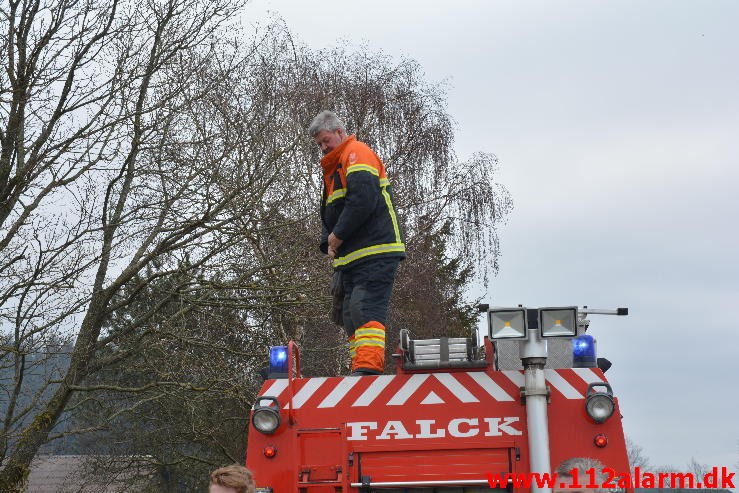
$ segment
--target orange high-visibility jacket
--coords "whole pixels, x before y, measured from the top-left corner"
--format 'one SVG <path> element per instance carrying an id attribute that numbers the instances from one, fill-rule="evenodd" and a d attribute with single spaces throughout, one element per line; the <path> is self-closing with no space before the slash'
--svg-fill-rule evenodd
<path id="1" fill-rule="evenodd" d="M 336 148 L 322 158 L 324 189 L 321 210 L 323 228 L 320 247 L 321 251 L 327 254 L 328 236 L 332 232 L 343 241 L 333 262 L 334 268 L 343 269 L 357 263 L 382 256 L 405 257 L 405 249 L 398 220 L 396 216 L 391 196 L 390 185 L 384 166 L 378 156 L 365 144 L 358 141 L 353 134 Z"/>

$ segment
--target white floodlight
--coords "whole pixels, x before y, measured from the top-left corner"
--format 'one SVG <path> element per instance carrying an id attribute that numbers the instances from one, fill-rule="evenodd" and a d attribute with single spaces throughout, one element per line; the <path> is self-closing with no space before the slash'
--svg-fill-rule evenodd
<path id="1" fill-rule="evenodd" d="M 540 333 L 542 337 L 573 337 L 577 335 L 577 307 L 555 307 L 551 308 L 539 308 L 539 323 Z"/>
<path id="2" fill-rule="evenodd" d="M 523 339 L 527 337 L 527 329 L 526 310 L 523 308 L 502 308 L 500 309 L 491 309 L 488 314 L 489 318 L 489 322 L 490 338 L 494 340 L 507 339 Z"/>

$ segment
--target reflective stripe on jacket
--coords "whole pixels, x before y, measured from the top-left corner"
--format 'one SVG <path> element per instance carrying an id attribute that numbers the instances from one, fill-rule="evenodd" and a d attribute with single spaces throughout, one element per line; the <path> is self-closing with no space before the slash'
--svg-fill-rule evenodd
<path id="1" fill-rule="evenodd" d="M 399 224 L 393 205 L 390 183 L 381 160 L 367 145 L 358 141 L 354 135 L 347 137 L 342 144 L 323 157 L 321 164 L 323 171 L 324 191 L 321 206 L 322 232 L 320 250 L 327 254 L 328 236 L 332 232 L 343 241 L 332 264 L 335 268 L 342 269 L 368 259 L 382 256 L 405 257 L 405 249 Z"/>

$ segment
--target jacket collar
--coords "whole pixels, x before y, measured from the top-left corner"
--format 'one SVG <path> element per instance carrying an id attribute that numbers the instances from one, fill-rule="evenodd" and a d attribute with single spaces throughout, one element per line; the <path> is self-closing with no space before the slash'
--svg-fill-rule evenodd
<path id="1" fill-rule="evenodd" d="M 340 162 L 342 154 L 349 144 L 356 141 L 356 135 L 350 135 L 338 146 L 321 159 L 321 165 L 326 175 L 333 173 Z"/>

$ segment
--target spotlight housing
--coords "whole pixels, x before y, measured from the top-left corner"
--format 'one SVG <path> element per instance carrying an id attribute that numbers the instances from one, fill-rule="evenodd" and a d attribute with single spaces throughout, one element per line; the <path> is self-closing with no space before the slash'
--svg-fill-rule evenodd
<path id="1" fill-rule="evenodd" d="M 564 338 L 569 337 L 573 337 L 577 335 L 577 315 L 578 311 L 577 307 L 549 307 L 545 308 L 539 308 L 539 328 L 541 337 L 559 337 Z"/>
<path id="2" fill-rule="evenodd" d="M 488 313 L 490 338 L 494 340 L 509 339 L 523 339 L 527 337 L 527 320 L 525 308 L 500 308 L 496 309 L 491 309 Z"/>
<path id="3" fill-rule="evenodd" d="M 589 384 L 587 389 L 586 396 L 585 406 L 587 414 L 597 423 L 602 423 L 609 419 L 614 414 L 615 406 L 612 390 L 609 383 L 603 382 L 595 382 Z M 597 387 L 603 387 L 607 390 L 604 392 L 593 390 Z"/>
<path id="4" fill-rule="evenodd" d="M 279 427 L 281 420 L 279 410 L 279 404 L 277 398 L 266 396 L 261 396 L 254 405 L 252 415 L 252 423 L 257 431 L 264 434 L 273 434 Z M 271 404 L 263 405 L 262 401 L 267 401 Z"/>

